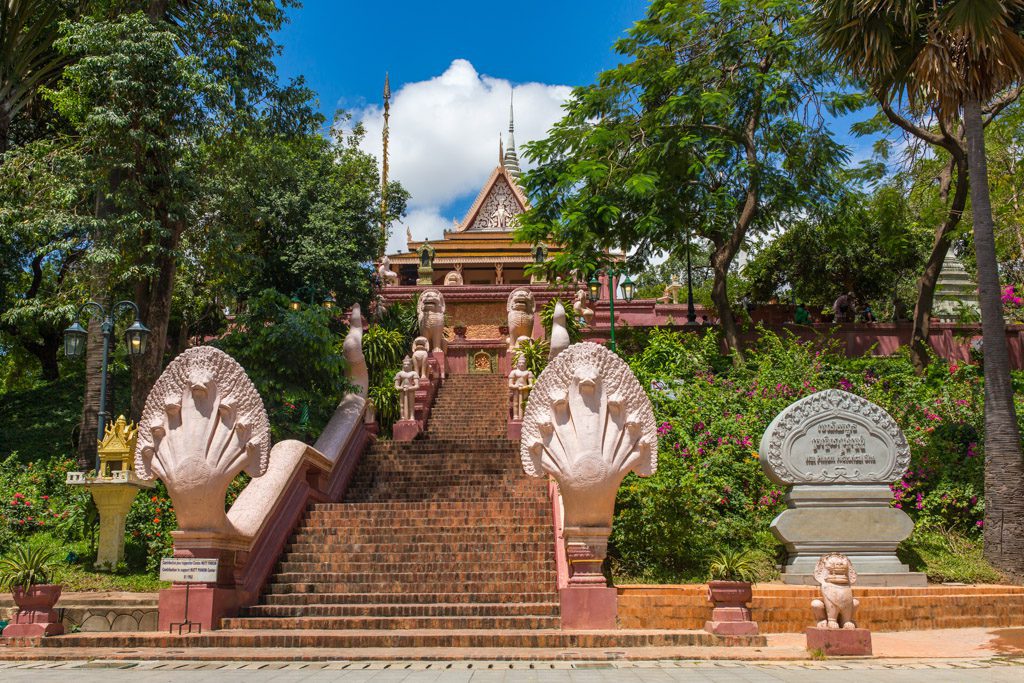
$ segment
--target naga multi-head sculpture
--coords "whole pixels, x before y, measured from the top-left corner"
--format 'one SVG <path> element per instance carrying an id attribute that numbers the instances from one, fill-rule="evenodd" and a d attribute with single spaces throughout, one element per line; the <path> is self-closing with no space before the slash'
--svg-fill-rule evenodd
<path id="1" fill-rule="evenodd" d="M 852 588 L 857 579 L 857 574 L 849 558 L 842 553 L 828 553 L 820 557 L 813 576 L 821 588 L 821 598 L 813 600 L 811 604 L 818 628 L 845 629 L 856 629 L 854 620 L 859 601 L 854 598 Z"/>
<path id="2" fill-rule="evenodd" d="M 507 320 L 509 331 L 507 343 L 510 349 L 516 346 L 520 337 L 531 337 L 534 323 L 535 307 L 535 298 L 530 290 L 523 288 L 517 288 L 510 293 L 507 302 Z"/>
<path id="3" fill-rule="evenodd" d="M 428 339 L 431 352 L 444 350 L 444 327 L 445 303 L 443 295 L 437 289 L 427 289 L 421 293 L 417 305 L 417 309 L 420 335 Z"/>
<path id="4" fill-rule="evenodd" d="M 228 537 L 237 535 L 225 513 L 224 500 L 229 483 L 243 470 L 257 478 L 267 470 L 270 448 L 269 421 L 260 396 L 240 365 L 224 352 L 210 346 L 200 346 L 186 350 L 168 365 L 149 393 L 139 426 L 135 460 L 135 472 L 143 479 L 159 478 L 166 484 L 174 506 L 180 532 L 197 532 Z"/>
<path id="5" fill-rule="evenodd" d="M 622 359 L 603 346 L 586 342 L 570 346 L 549 363 L 532 389 L 523 420 L 521 443 L 521 457 L 524 469 L 531 476 L 551 475 L 557 480 L 564 507 L 564 532 L 568 556 L 573 569 L 570 585 L 605 585 L 600 567 L 606 553 L 617 489 L 626 475 L 631 471 L 645 477 L 653 474 L 657 465 L 657 434 L 651 404 L 636 378 Z"/>

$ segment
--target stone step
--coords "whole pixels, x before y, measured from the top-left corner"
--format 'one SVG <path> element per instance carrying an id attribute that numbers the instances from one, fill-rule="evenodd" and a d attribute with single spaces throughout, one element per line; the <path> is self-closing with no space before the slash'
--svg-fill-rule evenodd
<path id="1" fill-rule="evenodd" d="M 300 583 L 323 585 L 337 583 L 384 583 L 390 585 L 408 585 L 421 584 L 451 585 L 446 582 L 453 581 L 466 587 L 481 583 L 495 583 L 546 582 L 554 579 L 545 571 L 537 571 L 530 568 L 515 570 L 478 571 L 474 569 L 451 568 L 460 566 L 454 564 L 446 569 L 427 573 L 415 571 L 378 572 L 374 571 L 354 572 L 317 571 L 313 572 L 274 572 L 275 582 L 296 584 Z"/>
<path id="2" fill-rule="evenodd" d="M 335 551 L 303 552 L 285 551 L 279 565 L 283 571 L 303 571 L 306 565 L 329 566 L 343 566 L 346 570 L 353 571 L 360 567 L 387 564 L 389 568 L 405 566 L 422 567 L 434 565 L 469 564 L 476 567 L 499 564 L 506 566 L 513 563 L 547 567 L 554 557 L 553 549 L 548 552 L 540 548 L 518 552 L 501 552 L 501 547 L 496 545 L 492 548 L 477 548 L 472 550 L 425 553 L 396 550 L 384 550 L 376 549 L 366 552 Z"/>
<path id="3" fill-rule="evenodd" d="M 467 581 L 453 578 L 441 581 L 413 580 L 409 579 L 391 580 L 385 575 L 377 575 L 370 580 L 348 581 L 298 581 L 284 580 L 274 577 L 268 587 L 268 593 L 314 593 L 318 594 L 378 592 L 385 593 L 439 593 L 446 590 L 450 590 L 453 585 L 458 585 L 468 592 L 485 594 L 498 593 L 541 593 L 546 591 L 549 596 L 554 593 L 555 581 L 552 570 L 543 577 L 530 580 L 512 581 L 499 578 L 489 581 Z"/>
<path id="4" fill-rule="evenodd" d="M 414 630 L 398 631 L 376 630 L 224 630 L 178 636 L 160 632 L 69 634 L 41 639 L 39 646 L 49 648 L 75 647 L 164 648 L 273 648 L 278 647 L 329 648 L 379 647 L 384 648 L 450 648 L 611 648 L 703 646 L 709 647 L 727 645 L 755 647 L 763 647 L 768 643 L 764 636 L 729 637 L 717 636 L 700 631 L 585 631 L 488 629 L 472 630 Z"/>
<path id="5" fill-rule="evenodd" d="M 222 621 L 222 629 L 339 630 L 343 629 L 362 630 L 458 629 L 560 629 L 560 616 L 456 616 L 392 617 L 357 617 L 353 616 L 333 617 L 249 617 L 229 618 Z"/>
<path id="6" fill-rule="evenodd" d="M 391 592 L 360 592 L 288 593 L 284 592 L 265 595 L 266 605 L 346 605 L 387 604 L 432 606 L 442 604 L 478 604 L 540 603 L 553 600 L 557 597 L 552 585 L 552 590 L 536 591 L 481 591 L 473 592 L 465 591 L 454 593 L 442 591 L 423 593 L 413 591 Z"/>
<path id="7" fill-rule="evenodd" d="M 340 617 L 347 616 L 364 617 L 375 616 L 380 617 L 463 616 L 558 616 L 560 610 L 558 602 L 538 602 L 472 603 L 422 603 L 418 604 L 400 603 L 311 604 L 294 605 L 278 604 L 259 605 L 243 609 L 241 617 Z"/>
<path id="8" fill-rule="evenodd" d="M 425 543 L 451 542 L 476 543 L 492 541 L 497 538 L 495 528 L 485 531 L 469 528 L 460 530 L 440 531 L 436 529 L 410 527 L 390 530 L 385 527 L 359 527 L 350 529 L 325 528 L 321 529 L 303 529 L 295 535 L 294 541 L 304 543 L 359 543 L 386 542 Z M 538 527 L 533 529 L 518 529 L 514 531 L 502 529 L 500 539 L 508 543 L 553 542 L 553 531 Z"/>
<path id="9" fill-rule="evenodd" d="M 325 550 L 322 543 L 295 542 L 289 545 L 284 558 L 303 561 L 306 556 L 330 557 L 341 556 L 371 556 L 377 554 L 393 554 L 402 553 L 431 558 L 476 552 L 485 553 L 536 553 L 545 557 L 552 555 L 554 551 L 553 547 L 539 547 L 533 542 L 509 543 L 502 539 L 493 539 L 488 542 L 461 542 L 457 538 L 443 541 L 431 543 L 404 543 L 399 541 L 383 543 L 347 543 L 341 548 Z"/>
<path id="10" fill-rule="evenodd" d="M 529 558 L 508 558 L 504 560 L 483 560 L 475 562 L 469 557 L 461 556 L 454 556 L 432 560 L 410 556 L 401 556 L 405 560 L 389 559 L 362 562 L 348 561 L 346 557 L 338 561 L 333 561 L 326 557 L 313 561 L 297 561 L 287 560 L 279 562 L 277 576 L 317 574 L 324 572 L 348 579 L 355 576 L 366 576 L 383 574 L 394 575 L 427 575 L 440 577 L 465 574 L 456 567 L 472 566 L 477 572 L 503 576 L 515 568 L 516 573 L 527 572 L 534 573 L 547 571 L 550 564 L 545 557 Z"/>

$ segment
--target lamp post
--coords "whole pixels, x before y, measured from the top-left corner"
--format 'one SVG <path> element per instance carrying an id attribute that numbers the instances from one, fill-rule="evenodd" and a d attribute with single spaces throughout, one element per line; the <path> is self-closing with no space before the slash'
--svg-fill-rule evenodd
<path id="1" fill-rule="evenodd" d="M 299 295 L 305 293 L 308 297 L 310 306 L 316 306 L 317 295 L 311 287 L 303 286 L 290 300 L 288 306 L 290 310 L 295 311 L 301 310 L 303 305 L 303 300 Z M 328 292 L 319 303 L 326 310 L 331 311 L 337 306 L 337 302 L 332 293 Z"/>
<path id="2" fill-rule="evenodd" d="M 615 278 L 621 275 L 626 275 L 625 279 L 621 284 L 625 301 L 631 302 L 635 293 L 635 285 L 625 271 L 612 269 L 606 271 L 610 281 L 609 292 L 610 334 L 610 346 L 613 351 L 617 350 L 615 335 L 615 311 L 614 307 L 616 284 Z M 588 299 L 595 304 L 599 299 L 601 283 L 597 278 L 598 273 L 596 271 L 588 283 Z"/>
<path id="3" fill-rule="evenodd" d="M 64 332 L 65 355 L 71 358 L 79 358 L 84 354 L 88 335 L 87 330 L 80 325 L 77 320 L 85 311 L 89 311 L 89 317 L 101 320 L 100 329 L 103 336 L 102 359 L 100 378 L 100 391 L 97 433 L 97 441 L 103 441 L 105 432 L 107 382 L 109 370 L 109 356 L 115 325 L 115 320 L 118 314 L 126 310 L 134 310 L 135 320 L 125 332 L 124 336 L 129 358 L 140 358 L 145 352 L 150 332 L 141 322 L 138 306 L 133 302 L 125 300 L 114 304 L 109 312 L 100 304 L 94 301 L 90 301 L 81 306 L 75 316 L 75 320 Z M 97 452 L 96 472 L 100 473 L 100 458 Z"/>
<path id="4" fill-rule="evenodd" d="M 693 293 L 692 278 L 691 252 L 690 245 L 690 237 L 688 232 L 687 237 L 687 324 L 696 324 L 697 318 L 695 310 Z"/>

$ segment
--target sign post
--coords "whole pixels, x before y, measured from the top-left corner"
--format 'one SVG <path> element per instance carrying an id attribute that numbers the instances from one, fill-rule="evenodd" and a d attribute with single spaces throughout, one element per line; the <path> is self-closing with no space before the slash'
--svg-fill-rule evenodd
<path id="1" fill-rule="evenodd" d="M 219 559 L 213 558 L 166 557 L 161 559 L 160 574 L 160 580 L 181 583 L 185 583 L 186 588 L 183 621 L 170 623 L 169 632 L 173 632 L 174 627 L 178 626 L 178 635 L 182 634 L 183 628 L 188 627 L 188 633 L 192 633 L 193 624 L 198 626 L 198 633 L 202 633 L 202 625 L 198 622 L 191 622 L 188 618 L 189 592 L 192 583 L 216 583 L 217 579 Z"/>

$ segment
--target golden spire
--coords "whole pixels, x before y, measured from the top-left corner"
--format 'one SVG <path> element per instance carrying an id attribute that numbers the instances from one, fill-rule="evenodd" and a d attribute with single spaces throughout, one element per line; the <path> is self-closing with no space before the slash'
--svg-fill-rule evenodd
<path id="1" fill-rule="evenodd" d="M 388 239 L 387 202 L 387 191 L 389 164 L 388 153 L 389 131 L 389 103 L 391 95 L 389 80 L 389 75 L 386 71 L 383 95 L 383 118 L 384 122 L 382 136 L 383 147 L 382 162 L 382 172 L 381 181 L 382 185 L 381 206 L 381 237 L 379 246 L 378 261 L 383 257 Z"/>

